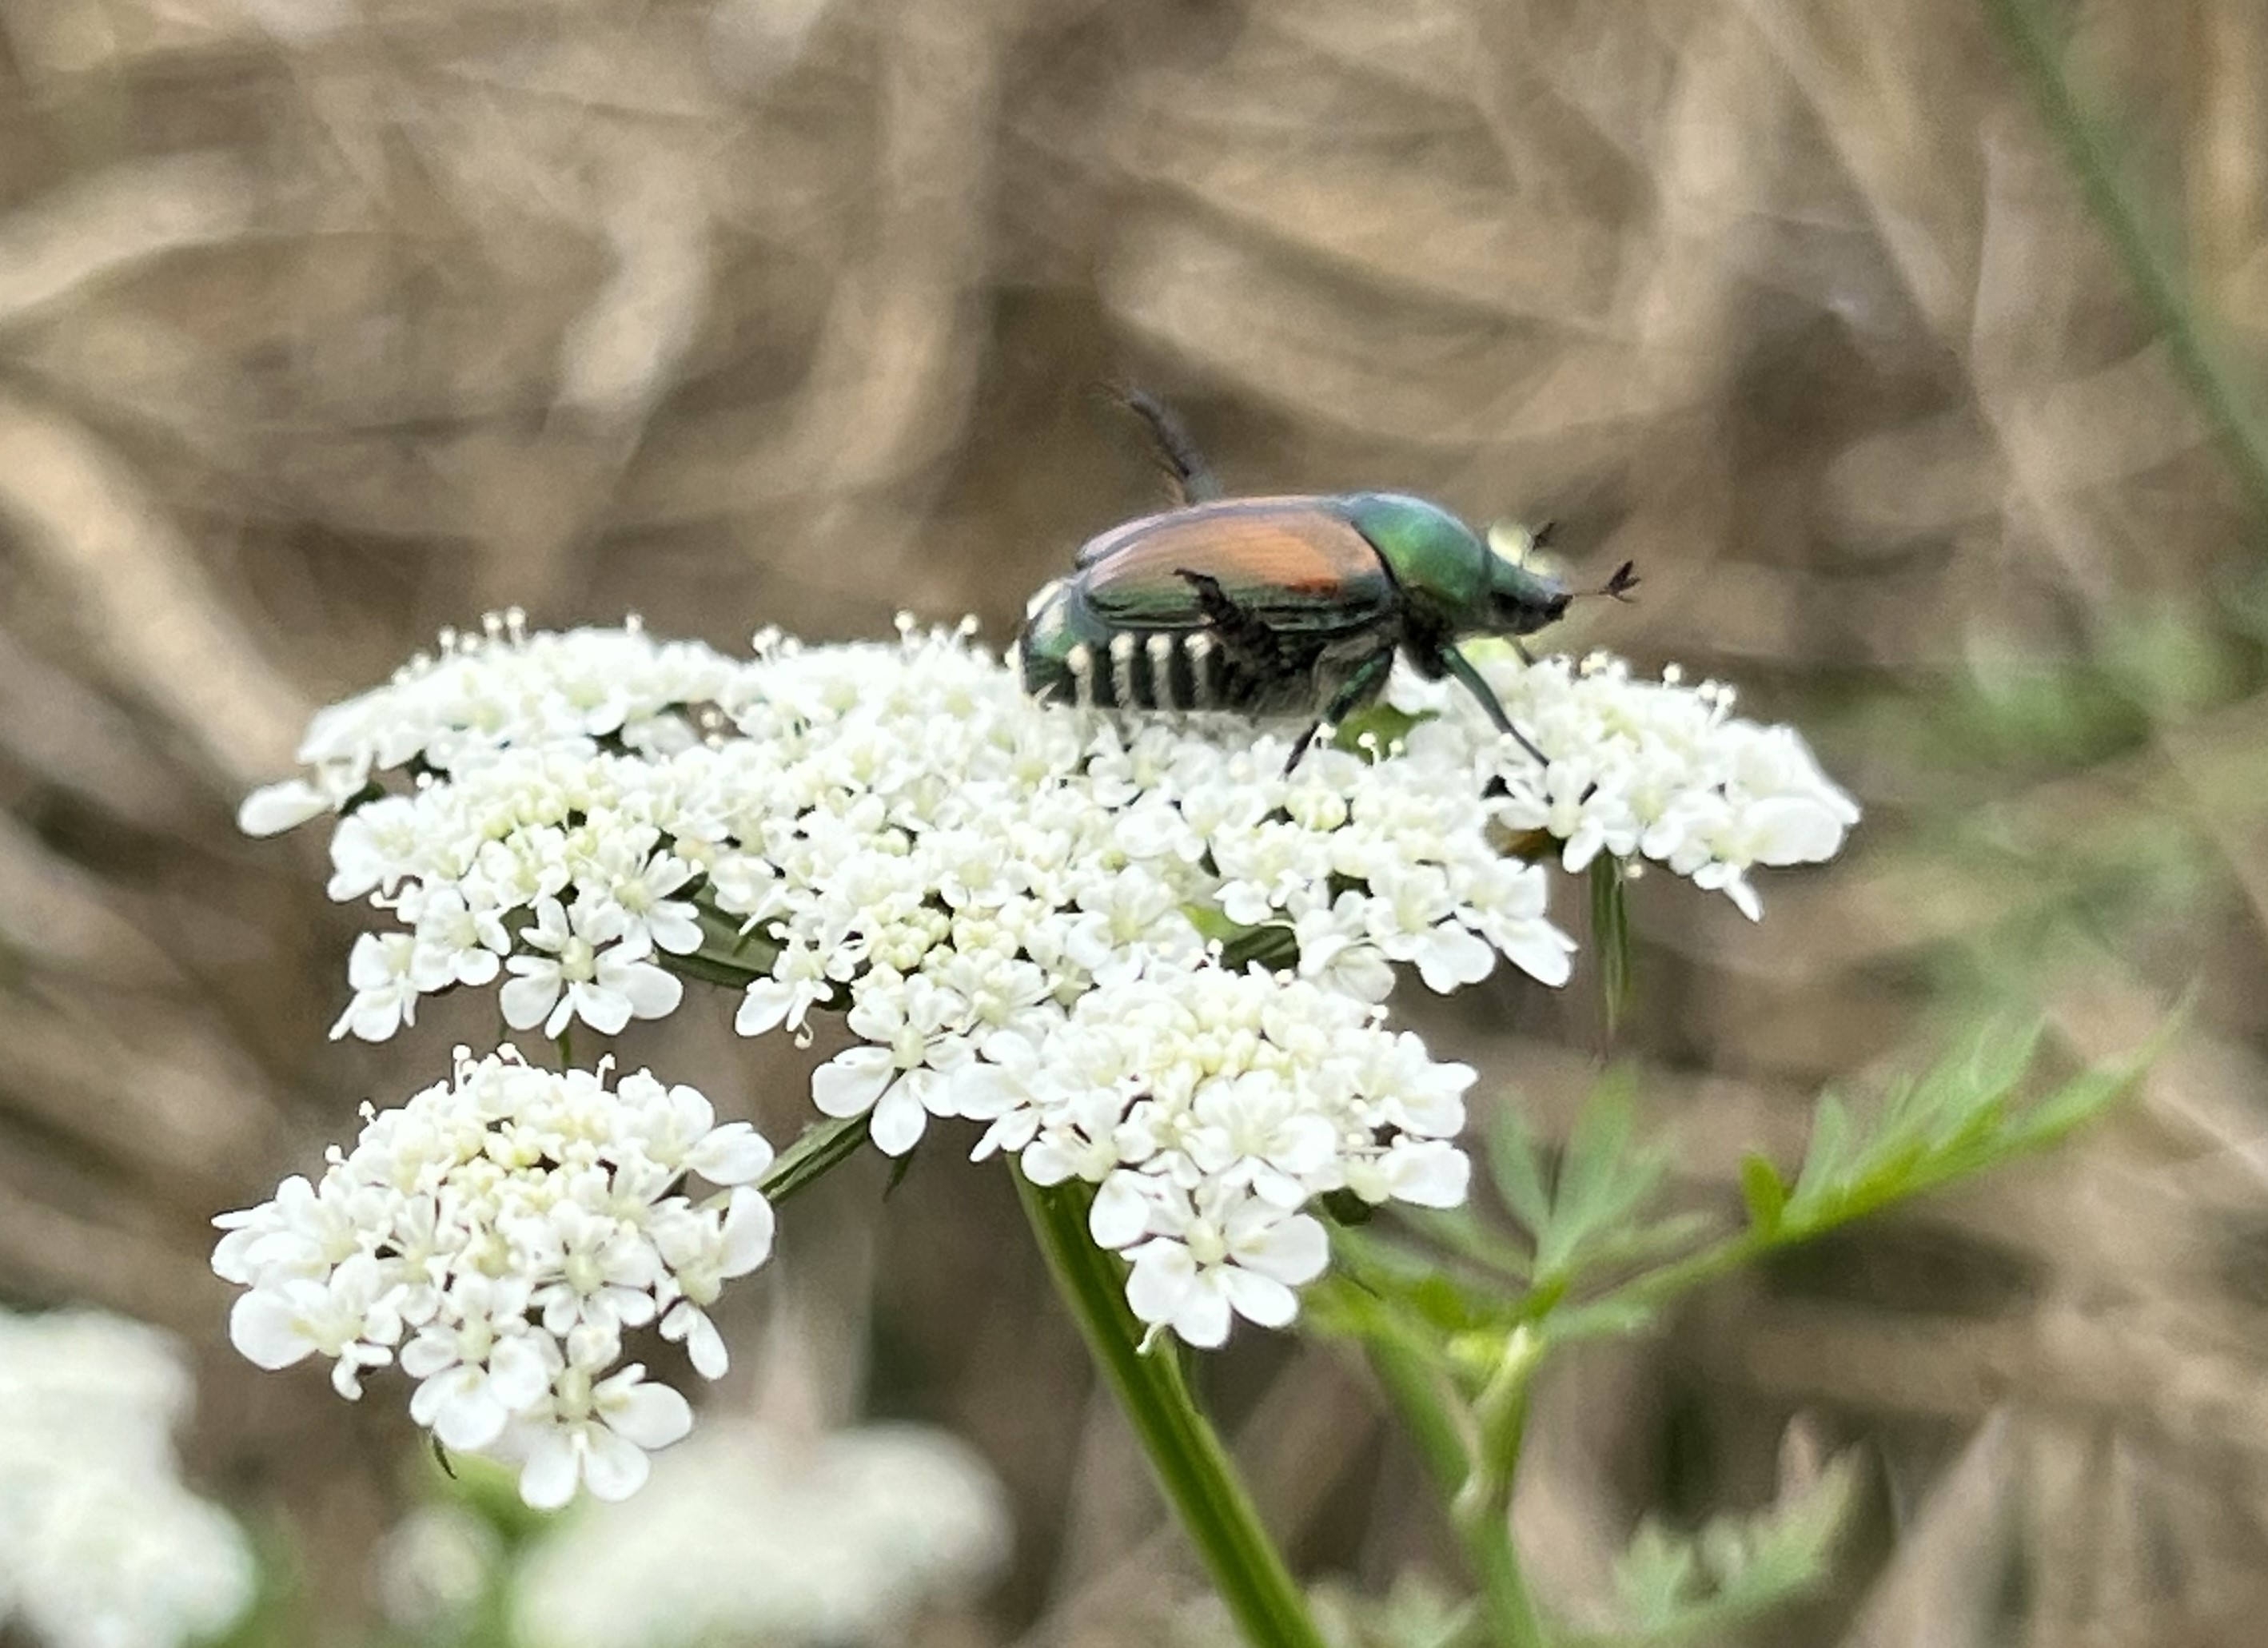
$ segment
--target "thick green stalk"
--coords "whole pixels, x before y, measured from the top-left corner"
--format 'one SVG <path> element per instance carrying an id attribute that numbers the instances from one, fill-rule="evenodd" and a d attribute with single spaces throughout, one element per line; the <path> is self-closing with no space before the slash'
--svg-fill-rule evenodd
<path id="1" fill-rule="evenodd" d="M 1019 1172 L 1014 1176 L 1027 1216 L 1057 1288 L 1137 1435 L 1160 1486 L 1247 1642 L 1256 1648 L 1326 1648 L 1295 1580 L 1263 1526 L 1223 1444 L 1197 1408 L 1183 1378 L 1175 1346 L 1163 1340 L 1146 1354 L 1139 1349 L 1143 1329 L 1124 1304 L 1122 1262 L 1095 1245 L 1086 1229 L 1091 1195 L 1084 1186 L 1035 1187 Z"/>

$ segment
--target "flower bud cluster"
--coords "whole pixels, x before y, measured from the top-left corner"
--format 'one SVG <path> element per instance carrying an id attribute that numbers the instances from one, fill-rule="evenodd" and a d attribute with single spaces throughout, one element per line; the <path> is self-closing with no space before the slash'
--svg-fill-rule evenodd
<path id="1" fill-rule="evenodd" d="M 773 1210 L 753 1185 L 772 1161 L 770 1147 L 745 1122 L 718 1126 L 705 1097 L 637 1072 L 608 1087 L 608 1071 L 539 1070 L 507 1051 L 476 1060 L 460 1048 L 453 1077 L 382 1113 L 365 1107 L 364 1130 L 351 1150 L 334 1146 L 320 1181 L 287 1178 L 272 1201 L 223 1217 L 215 1270 L 246 1288 L 231 1313 L 232 1343 L 259 1366 L 281 1369 L 314 1355 L 332 1359 L 334 1387 L 353 1399 L 366 1372 L 395 1360 L 416 1383 L 409 1411 L 446 1446 L 520 1463 L 522 1495 L 535 1506 L 563 1505 L 582 1484 L 600 1498 L 625 1497 L 645 1480 L 648 1451 L 680 1438 L 691 1425 L 685 1398 L 622 1360 L 624 1331 L 657 1322 L 663 1337 L 685 1342 L 695 1370 L 712 1379 L 726 1371 L 726 1349 L 706 1313 L 727 1280 L 754 1270 L 771 1251 Z M 682 1190 L 688 1173 L 725 1188 L 696 1203 Z"/>

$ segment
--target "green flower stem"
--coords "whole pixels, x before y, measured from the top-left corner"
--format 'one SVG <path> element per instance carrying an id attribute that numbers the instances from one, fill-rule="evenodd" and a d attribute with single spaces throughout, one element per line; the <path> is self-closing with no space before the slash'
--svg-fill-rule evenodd
<path id="1" fill-rule="evenodd" d="M 867 1141 L 870 1117 L 865 1114 L 813 1125 L 779 1153 L 760 1186 L 762 1195 L 776 1205 L 811 1184 L 857 1152 Z"/>
<path id="2" fill-rule="evenodd" d="M 1456 1534 L 1480 1592 L 1480 1611 L 1494 1648 L 1541 1648 L 1548 1640 L 1519 1560 L 1509 1522 L 1510 1468 L 1502 1469 L 1501 1510 L 1493 1512 L 1482 1501 L 1499 1496 L 1467 1492 L 1476 1481 L 1466 1434 L 1427 1358 L 1386 1337 L 1373 1336 L 1364 1345 L 1373 1372 L 1414 1441 L 1450 1512 Z M 1515 1457 L 1520 1436 L 1516 1424 L 1511 1438 Z"/>
<path id="3" fill-rule="evenodd" d="M 1363 1350 L 1374 1376 L 1410 1437 L 1446 1503 L 1461 1490 L 1470 1470 L 1467 1434 L 1444 1394 L 1431 1361 L 1420 1352 L 1387 1337 L 1374 1335 L 1364 1339 Z"/>
<path id="4" fill-rule="evenodd" d="M 768 969 L 747 966 L 711 955 L 705 950 L 688 954 L 660 954 L 660 965 L 684 978 L 742 990 L 750 983 L 770 976 Z"/>
<path id="5" fill-rule="evenodd" d="M 1092 1195 L 1084 1185 L 1036 1188 L 1018 1171 L 1015 1179 L 1025 1211 L 1057 1288 L 1139 1440 L 1162 1489 L 1245 1638 L 1255 1648 L 1326 1648 L 1299 1587 L 1262 1524 L 1223 1444 L 1194 1403 L 1173 1344 L 1161 1342 L 1145 1355 L 1139 1348 L 1143 1329 L 1124 1304 L 1122 1262 L 1094 1244 L 1086 1225 Z"/>
<path id="6" fill-rule="evenodd" d="M 1642 1329 L 1662 1310 L 1683 1295 L 1749 1267 L 1775 1249 L 1832 1227 L 1825 1225 L 1806 1232 L 1769 1233 L 1749 1228 L 1722 1238 L 1678 1259 L 1641 1273 L 1582 1302 L 1561 1306 L 1551 1318 L 1547 1332 L 1553 1343 L 1565 1343 L 1599 1337 L 1619 1337 Z"/>
<path id="7" fill-rule="evenodd" d="M 1510 1518 L 1519 1458 L 1523 1445 L 1530 1382 L 1546 1349 L 1542 1337 L 1524 1324 L 1506 1335 L 1495 1369 L 1472 1409 L 1476 1435 L 1473 1468 L 1451 1499 L 1451 1517 L 1481 1586 L 1481 1602 L 1496 1648 L 1543 1648 L 1547 1637 L 1514 1549 Z"/>

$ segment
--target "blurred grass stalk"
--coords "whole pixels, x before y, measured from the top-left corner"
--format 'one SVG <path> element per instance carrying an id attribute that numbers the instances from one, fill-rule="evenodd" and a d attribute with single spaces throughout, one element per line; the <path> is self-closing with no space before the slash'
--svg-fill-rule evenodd
<path id="1" fill-rule="evenodd" d="M 2171 236 L 2152 218 L 2138 197 L 2110 123 L 2090 110 L 2066 65 L 2066 52 L 2040 0 L 1985 0 L 1987 9 L 2047 129 L 2063 150 L 2088 209 L 2099 221 L 2141 305 L 2163 337 L 2177 371 L 2202 407 L 2259 517 L 2268 520 L 2268 424 L 2260 415 L 2257 394 L 2217 337 Z"/>

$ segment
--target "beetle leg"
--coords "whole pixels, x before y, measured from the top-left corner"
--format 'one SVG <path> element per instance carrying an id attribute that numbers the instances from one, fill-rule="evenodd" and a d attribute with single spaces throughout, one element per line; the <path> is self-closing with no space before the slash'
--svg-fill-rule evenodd
<path id="1" fill-rule="evenodd" d="M 1191 585 L 1208 625 L 1222 644 L 1226 667 L 1246 672 L 1253 680 L 1266 681 L 1279 675 L 1286 666 L 1276 633 L 1270 626 L 1237 604 L 1214 577 L 1182 567 L 1175 573 Z"/>
<path id="2" fill-rule="evenodd" d="M 1185 506 L 1218 498 L 1222 491 L 1212 470 L 1180 420 L 1160 400 L 1137 387 L 1123 385 L 1116 391 L 1120 402 L 1145 422 L 1153 443 L 1157 464 L 1164 473 L 1177 504 Z"/>
<path id="3" fill-rule="evenodd" d="M 1548 765 L 1548 759 L 1541 750 L 1513 725 L 1489 685 L 1474 666 L 1453 644 L 1444 644 L 1436 655 L 1438 664 L 1472 694 L 1498 730 L 1515 739 L 1538 763 Z"/>
<path id="4" fill-rule="evenodd" d="M 1317 719 L 1307 726 L 1294 745 L 1283 770 L 1286 776 L 1292 771 L 1324 726 L 1336 727 L 1344 717 L 1376 694 L 1390 670 L 1395 649 L 1389 645 L 1363 661 L 1351 674 Z"/>

